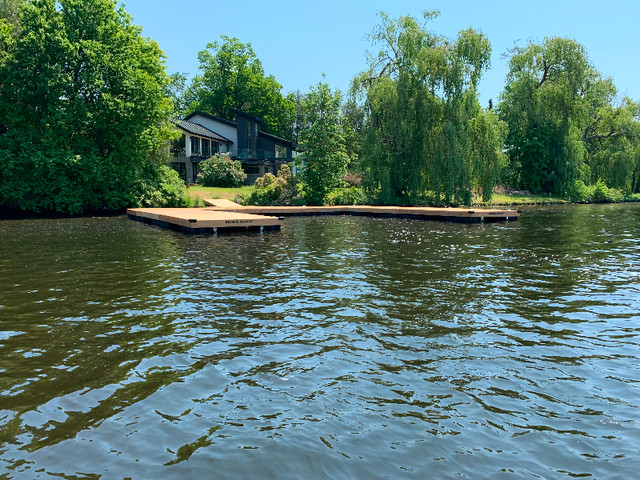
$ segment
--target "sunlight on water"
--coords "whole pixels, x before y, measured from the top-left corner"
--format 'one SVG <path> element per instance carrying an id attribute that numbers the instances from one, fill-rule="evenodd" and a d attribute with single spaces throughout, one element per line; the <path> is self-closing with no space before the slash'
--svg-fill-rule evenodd
<path id="1" fill-rule="evenodd" d="M 0 478 L 420 478 L 492 478 L 502 475 L 518 478 L 634 478 L 640 465 L 638 410 L 640 403 L 640 205 L 546 207 L 527 209 L 517 223 L 476 225 L 339 217 L 288 219 L 281 233 L 262 235 L 186 236 L 118 218 L 0 221 Z"/>

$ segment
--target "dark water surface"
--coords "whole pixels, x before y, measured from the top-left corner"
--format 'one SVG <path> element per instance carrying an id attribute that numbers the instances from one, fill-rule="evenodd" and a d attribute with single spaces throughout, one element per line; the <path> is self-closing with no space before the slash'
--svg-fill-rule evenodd
<path id="1" fill-rule="evenodd" d="M 0 478 L 124 479 L 203 478 L 361 479 L 376 478 L 640 478 L 640 205 L 546 207 L 527 210 L 519 222 L 476 226 L 399 220 L 334 217 L 288 219 L 281 233 L 221 236 L 187 236 L 119 218 L 0 221 Z"/>

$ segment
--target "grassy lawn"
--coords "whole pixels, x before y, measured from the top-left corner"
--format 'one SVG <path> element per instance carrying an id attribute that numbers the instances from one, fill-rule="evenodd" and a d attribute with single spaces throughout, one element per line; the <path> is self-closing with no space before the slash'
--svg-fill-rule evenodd
<path id="1" fill-rule="evenodd" d="M 210 199 L 227 199 L 232 201 L 240 194 L 247 194 L 253 190 L 254 186 L 244 186 L 236 188 L 207 187 L 196 185 L 188 187 L 187 192 L 188 195 L 193 198 L 199 197 L 201 199 L 209 198 Z"/>
<path id="2" fill-rule="evenodd" d="M 478 198 L 474 198 L 474 204 L 485 206 L 499 206 L 522 205 L 556 204 L 564 204 L 568 202 L 561 197 L 532 195 L 506 194 L 494 193 L 491 201 L 485 204 Z"/>

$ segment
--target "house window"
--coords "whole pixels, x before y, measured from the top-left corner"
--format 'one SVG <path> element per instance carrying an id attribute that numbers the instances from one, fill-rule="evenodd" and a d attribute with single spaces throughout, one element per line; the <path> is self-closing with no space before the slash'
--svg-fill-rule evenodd
<path id="1" fill-rule="evenodd" d="M 285 146 L 275 144 L 275 157 L 278 158 L 287 158 L 287 150 Z"/>
<path id="2" fill-rule="evenodd" d="M 184 157 L 185 155 L 185 151 L 186 139 L 184 134 L 183 133 L 179 140 L 173 141 L 170 150 L 173 156 L 176 157 Z"/>
<path id="3" fill-rule="evenodd" d="M 253 123 L 254 137 L 257 137 L 258 135 L 258 125 L 257 123 Z"/>
<path id="4" fill-rule="evenodd" d="M 205 158 L 209 158 L 211 155 L 211 144 L 210 140 L 206 139 L 202 139 L 202 154 Z"/>
<path id="5" fill-rule="evenodd" d="M 252 133 L 251 122 L 250 121 L 247 121 L 247 136 L 249 139 L 252 135 Z"/>
<path id="6" fill-rule="evenodd" d="M 212 151 L 213 153 L 217 153 L 220 152 L 220 144 L 212 141 Z"/>
<path id="7" fill-rule="evenodd" d="M 243 166 L 243 170 L 245 174 L 260 174 L 260 167 L 258 166 Z"/>
<path id="8" fill-rule="evenodd" d="M 200 138 L 198 137 L 191 137 L 191 154 L 192 156 L 196 156 L 200 155 L 201 152 L 200 147 Z"/>
<path id="9" fill-rule="evenodd" d="M 192 168 L 193 166 L 193 182 L 196 183 L 197 181 L 197 177 L 199 173 L 200 169 L 199 168 L 199 163 L 193 163 Z"/>

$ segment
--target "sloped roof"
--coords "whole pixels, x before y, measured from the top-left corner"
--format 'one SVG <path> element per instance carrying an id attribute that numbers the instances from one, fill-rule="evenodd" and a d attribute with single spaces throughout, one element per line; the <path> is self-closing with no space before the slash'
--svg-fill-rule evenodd
<path id="1" fill-rule="evenodd" d="M 234 142 L 209 129 L 197 123 L 186 120 L 174 119 L 173 123 L 185 131 L 191 134 L 210 139 L 218 142 L 223 143 L 233 144 Z"/>
<path id="2" fill-rule="evenodd" d="M 188 121 L 196 116 L 200 116 L 237 128 L 237 123 L 227 119 L 217 116 L 213 115 L 197 110 L 196 110 L 184 119 Z"/>

